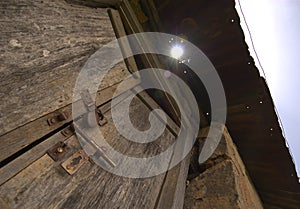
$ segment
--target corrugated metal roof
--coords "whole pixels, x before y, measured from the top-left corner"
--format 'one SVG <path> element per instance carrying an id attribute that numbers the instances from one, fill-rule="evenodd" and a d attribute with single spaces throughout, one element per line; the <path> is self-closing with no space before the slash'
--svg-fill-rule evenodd
<path id="1" fill-rule="evenodd" d="M 223 83 L 227 99 L 228 107 L 228 113 L 227 126 L 237 146 L 251 178 L 264 204 L 265 208 L 300 208 L 300 186 L 293 161 L 290 154 L 281 130 L 270 93 L 265 81 L 259 74 L 258 70 L 251 56 L 250 56 L 243 32 L 240 25 L 240 20 L 235 8 L 235 2 L 231 0 L 174 0 L 170 1 L 166 0 L 155 0 L 163 27 L 167 33 L 178 34 L 185 34 L 191 42 L 198 46 L 209 58 L 216 68 Z M 203 105 L 203 109 L 210 108 Z"/>

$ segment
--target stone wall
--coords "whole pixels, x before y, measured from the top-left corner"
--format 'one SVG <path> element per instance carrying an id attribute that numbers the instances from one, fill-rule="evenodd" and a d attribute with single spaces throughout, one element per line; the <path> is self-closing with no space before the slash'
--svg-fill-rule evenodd
<path id="1" fill-rule="evenodd" d="M 212 208 L 217 209 L 259 209 L 264 208 L 248 175 L 245 167 L 239 155 L 237 148 L 233 142 L 226 128 L 224 128 L 223 136 L 217 148 L 212 156 L 207 161 L 200 165 L 203 170 L 199 175 L 187 182 L 187 184 L 184 209 Z M 205 141 L 206 140 L 213 140 L 211 139 L 205 139 L 208 132 L 208 128 L 201 130 L 199 141 L 200 152 Z M 214 126 L 216 130 L 224 127 Z"/>

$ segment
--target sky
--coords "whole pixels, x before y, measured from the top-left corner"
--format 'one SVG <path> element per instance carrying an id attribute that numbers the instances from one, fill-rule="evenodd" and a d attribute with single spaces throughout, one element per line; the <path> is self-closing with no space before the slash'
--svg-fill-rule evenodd
<path id="1" fill-rule="evenodd" d="M 295 163 L 298 176 L 300 176 L 300 140 L 298 131 L 300 128 L 300 107 L 298 103 L 300 100 L 300 14 L 300 0 L 240 0 L 241 7 L 250 30 L 256 52 L 266 75 L 266 79 L 270 89 L 271 93 L 283 125 L 284 133 Z M 250 39 L 249 33 L 243 20 L 238 0 L 236 2 L 236 8 L 241 18 L 241 24 L 245 34 L 247 43 L 250 49 L 250 53 L 255 60 L 256 65 L 264 78 L 262 70 L 255 55 Z"/>

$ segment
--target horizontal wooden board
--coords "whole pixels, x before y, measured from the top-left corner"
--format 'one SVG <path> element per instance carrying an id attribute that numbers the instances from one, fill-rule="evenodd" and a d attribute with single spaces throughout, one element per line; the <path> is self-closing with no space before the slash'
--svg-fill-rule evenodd
<path id="1" fill-rule="evenodd" d="M 54 162 L 48 155 L 44 155 L 17 175 L 2 185 L 0 187 L 0 195 L 5 203 L 12 208 L 71 208 L 128 208 L 133 209 L 150 208 L 155 208 L 165 179 L 165 174 L 143 179 L 132 179 L 114 175 L 89 162 L 85 163 L 72 177 L 59 165 L 65 160 Z M 104 110 L 104 114 L 109 123 L 100 128 L 105 138 L 113 148 L 119 150 L 127 154 L 141 154 L 154 155 L 160 153 L 165 146 L 170 145 L 174 140 L 174 136 L 168 127 L 158 139 L 159 147 L 157 142 L 144 145 L 129 142 L 120 135 L 113 124 L 110 111 Z M 149 126 L 148 116 L 152 108 L 149 109 L 149 104 L 145 105 L 137 96 L 131 103 L 130 114 L 133 125 L 140 130 L 146 130 Z M 74 135 L 67 142 L 72 149 L 70 155 L 81 149 Z M 145 94 L 143 95 L 144 101 L 150 99 Z"/>
<path id="2" fill-rule="evenodd" d="M 72 115 L 72 104 L 70 104 L 61 108 L 54 112 L 48 114 L 22 126 L 12 131 L 7 133 L 0 137 L 0 162 L 13 154 L 26 147 L 37 140 L 43 137 L 59 128 L 65 124 L 70 122 L 74 118 L 78 117 L 80 115 Z M 119 83 L 114 85 L 101 90 L 100 90 L 96 96 L 96 106 L 99 106 L 104 103 L 112 99 L 114 95 L 115 91 L 119 84 Z M 60 122 L 52 126 L 48 125 L 47 119 L 57 114 L 60 111 L 66 111 L 70 113 L 70 117 L 66 120 Z M 124 87 L 123 91 L 125 91 L 132 88 L 140 83 L 140 80 L 132 77 L 128 77 L 130 78 L 126 79 L 126 84 Z M 85 106 L 81 106 L 82 114 L 86 111 Z M 77 110 L 77 114 L 79 114 L 80 110 Z M 80 102 L 82 105 L 82 101 L 77 101 Z"/>
<path id="3" fill-rule="evenodd" d="M 58 132 L 45 141 L 36 146 L 25 153 L 0 169 L 0 185 L 2 184 L 14 176 L 25 168 L 44 155 L 50 147 L 61 141 L 65 141 L 68 137 L 64 137 L 60 132 Z"/>
<path id="4" fill-rule="evenodd" d="M 44 141 L 35 146 L 20 156 L 10 162 L 6 165 L 0 168 L 0 185 L 4 183 L 11 178 L 35 161 L 45 154 L 47 150 L 58 142 L 62 142 L 66 140 L 70 137 L 63 136 L 63 135 L 60 131 L 55 134 Z M 99 107 L 99 108 L 103 114 L 107 113 L 111 108 L 111 103 L 107 103 Z M 102 104 L 100 99 L 104 97 L 97 97 L 96 105 L 97 104 Z M 143 93 L 144 97 L 147 97 L 147 101 L 151 101 L 149 97 Z M 36 124 L 35 121 L 31 125 L 37 125 L 39 121 L 38 119 Z M 109 88 L 112 92 L 113 94 L 114 90 L 115 89 Z M 17 135 L 15 136 L 17 137 L 21 135 L 21 134 Z M 169 124 L 172 124 L 170 120 Z M 9 150 L 10 150 L 8 146 L 7 148 Z M 103 92 L 100 93 L 103 95 Z"/>
<path id="5" fill-rule="evenodd" d="M 73 4 L 83 5 L 86 6 L 98 8 L 99 7 L 105 7 L 103 8 L 108 7 L 116 6 L 123 0 L 66 0 L 68 3 Z"/>

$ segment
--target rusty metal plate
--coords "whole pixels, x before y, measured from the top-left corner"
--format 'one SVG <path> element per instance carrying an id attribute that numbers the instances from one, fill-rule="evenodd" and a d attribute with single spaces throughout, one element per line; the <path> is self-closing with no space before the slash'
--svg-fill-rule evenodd
<path id="1" fill-rule="evenodd" d="M 58 161 L 63 159 L 70 150 L 70 147 L 66 144 L 63 142 L 59 142 L 57 143 L 47 151 L 47 153 L 54 161 Z"/>
<path id="2" fill-rule="evenodd" d="M 56 114 L 53 116 L 47 119 L 48 125 L 51 126 L 56 124 L 60 122 L 68 120 L 68 119 L 71 115 L 70 111 L 64 110 L 66 111 L 58 111 L 57 114 Z"/>
<path id="3" fill-rule="evenodd" d="M 73 124 L 70 125 L 61 131 L 61 134 L 66 137 L 68 137 L 72 136 L 75 132 L 75 130 Z"/>
<path id="4" fill-rule="evenodd" d="M 85 152 L 83 150 L 79 150 L 79 151 L 75 153 L 63 163 L 60 165 L 71 175 L 72 175 L 77 172 L 82 165 L 89 159 Z"/>
<path id="5" fill-rule="evenodd" d="M 103 126 L 108 123 L 107 119 L 106 118 L 102 118 L 101 120 L 100 118 L 98 122 L 99 126 Z"/>

